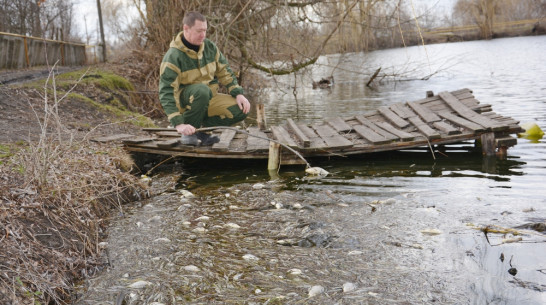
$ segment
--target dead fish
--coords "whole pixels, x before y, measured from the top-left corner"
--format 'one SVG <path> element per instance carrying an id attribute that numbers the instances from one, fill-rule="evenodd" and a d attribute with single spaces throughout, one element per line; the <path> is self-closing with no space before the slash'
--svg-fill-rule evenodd
<path id="1" fill-rule="evenodd" d="M 233 229 L 238 229 L 241 227 L 238 224 L 234 223 L 228 223 L 224 225 L 226 228 Z"/>
<path id="2" fill-rule="evenodd" d="M 308 294 L 309 294 L 309 297 L 313 297 L 317 295 L 322 294 L 325 290 L 325 288 L 319 285 L 316 285 L 311 287 Z"/>
<path id="3" fill-rule="evenodd" d="M 305 170 L 305 171 L 307 174 L 324 177 L 328 175 L 330 173 L 322 168 L 318 167 L 310 167 L 306 169 Z"/>
<path id="4" fill-rule="evenodd" d="M 195 197 L 195 195 L 189 191 L 187 190 L 180 190 L 179 193 L 181 194 L 181 198 L 183 199 L 187 198 L 191 198 Z"/>
<path id="5" fill-rule="evenodd" d="M 353 291 L 356 289 L 356 285 L 355 284 L 350 282 L 347 282 L 343 284 L 343 292 L 345 293 Z"/>
<path id="6" fill-rule="evenodd" d="M 201 270 L 196 266 L 192 265 L 188 265 L 188 266 L 183 267 L 184 270 L 192 272 L 198 272 Z"/>
<path id="7" fill-rule="evenodd" d="M 513 243 L 518 242 L 523 240 L 522 237 L 518 237 L 516 238 L 508 238 L 502 239 L 502 244 L 509 243 Z"/>
<path id="8" fill-rule="evenodd" d="M 255 261 L 259 260 L 259 258 L 251 254 L 245 254 L 244 256 L 243 254 L 243 259 L 249 261 Z"/>
<path id="9" fill-rule="evenodd" d="M 288 270 L 288 273 L 291 275 L 301 275 L 302 273 L 303 272 L 299 269 L 295 268 Z"/>
<path id="10" fill-rule="evenodd" d="M 135 282 L 128 286 L 130 288 L 140 289 L 150 285 L 153 283 L 146 281 L 143 280 Z"/>
<path id="11" fill-rule="evenodd" d="M 197 218 L 196 217 L 195 221 L 206 221 L 210 220 L 210 217 L 206 216 L 201 216 Z"/>

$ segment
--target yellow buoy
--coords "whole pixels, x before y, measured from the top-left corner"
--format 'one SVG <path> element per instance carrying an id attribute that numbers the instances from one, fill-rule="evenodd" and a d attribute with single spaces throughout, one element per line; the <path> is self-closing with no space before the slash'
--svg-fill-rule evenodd
<path id="1" fill-rule="evenodd" d="M 529 139 L 534 140 L 542 139 L 544 133 L 540 127 L 534 122 L 527 122 L 522 124 L 519 126 L 525 130 L 525 132 L 523 133 L 519 133 L 518 136 Z"/>

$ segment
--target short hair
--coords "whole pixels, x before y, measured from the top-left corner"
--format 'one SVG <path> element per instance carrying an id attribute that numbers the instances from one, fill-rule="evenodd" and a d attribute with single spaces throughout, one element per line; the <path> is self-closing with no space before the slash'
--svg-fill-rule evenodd
<path id="1" fill-rule="evenodd" d="M 196 11 L 191 11 L 186 13 L 183 19 L 183 24 L 189 26 L 189 27 L 193 27 L 195 25 L 195 21 L 198 20 L 204 22 L 206 22 L 206 18 L 200 13 Z"/>

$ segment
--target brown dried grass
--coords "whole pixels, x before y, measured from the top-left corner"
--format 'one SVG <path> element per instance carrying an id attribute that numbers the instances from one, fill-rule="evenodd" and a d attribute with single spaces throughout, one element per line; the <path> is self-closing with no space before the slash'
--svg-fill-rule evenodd
<path id="1" fill-rule="evenodd" d="M 42 128 L 40 138 L 25 145 L 9 145 L 10 152 L 1 155 L 0 163 L 0 304 L 67 304 L 70 300 L 74 281 L 90 275 L 101 269 L 104 264 L 99 244 L 103 237 L 108 214 L 115 208 L 122 212 L 122 203 L 146 197 L 146 186 L 140 183 L 138 179 L 126 171 L 120 170 L 120 165 L 127 164 L 127 155 L 119 148 L 101 147 L 96 144 L 84 141 L 76 141 L 69 131 L 63 127 L 57 111 L 57 106 L 62 97 L 57 97 L 55 89 L 50 97 L 45 89 L 43 113 L 35 114 Z M 54 78 L 51 74 L 48 83 L 54 85 Z"/>

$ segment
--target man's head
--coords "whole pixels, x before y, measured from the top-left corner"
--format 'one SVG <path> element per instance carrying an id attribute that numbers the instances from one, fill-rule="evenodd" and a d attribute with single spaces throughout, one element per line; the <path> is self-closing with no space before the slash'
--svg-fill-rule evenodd
<path id="1" fill-rule="evenodd" d="M 201 45 L 204 41 L 206 36 L 207 26 L 207 22 L 205 17 L 198 12 L 192 11 L 185 14 L 183 20 L 183 24 L 184 36 L 187 41 L 192 44 L 197 45 Z"/>

